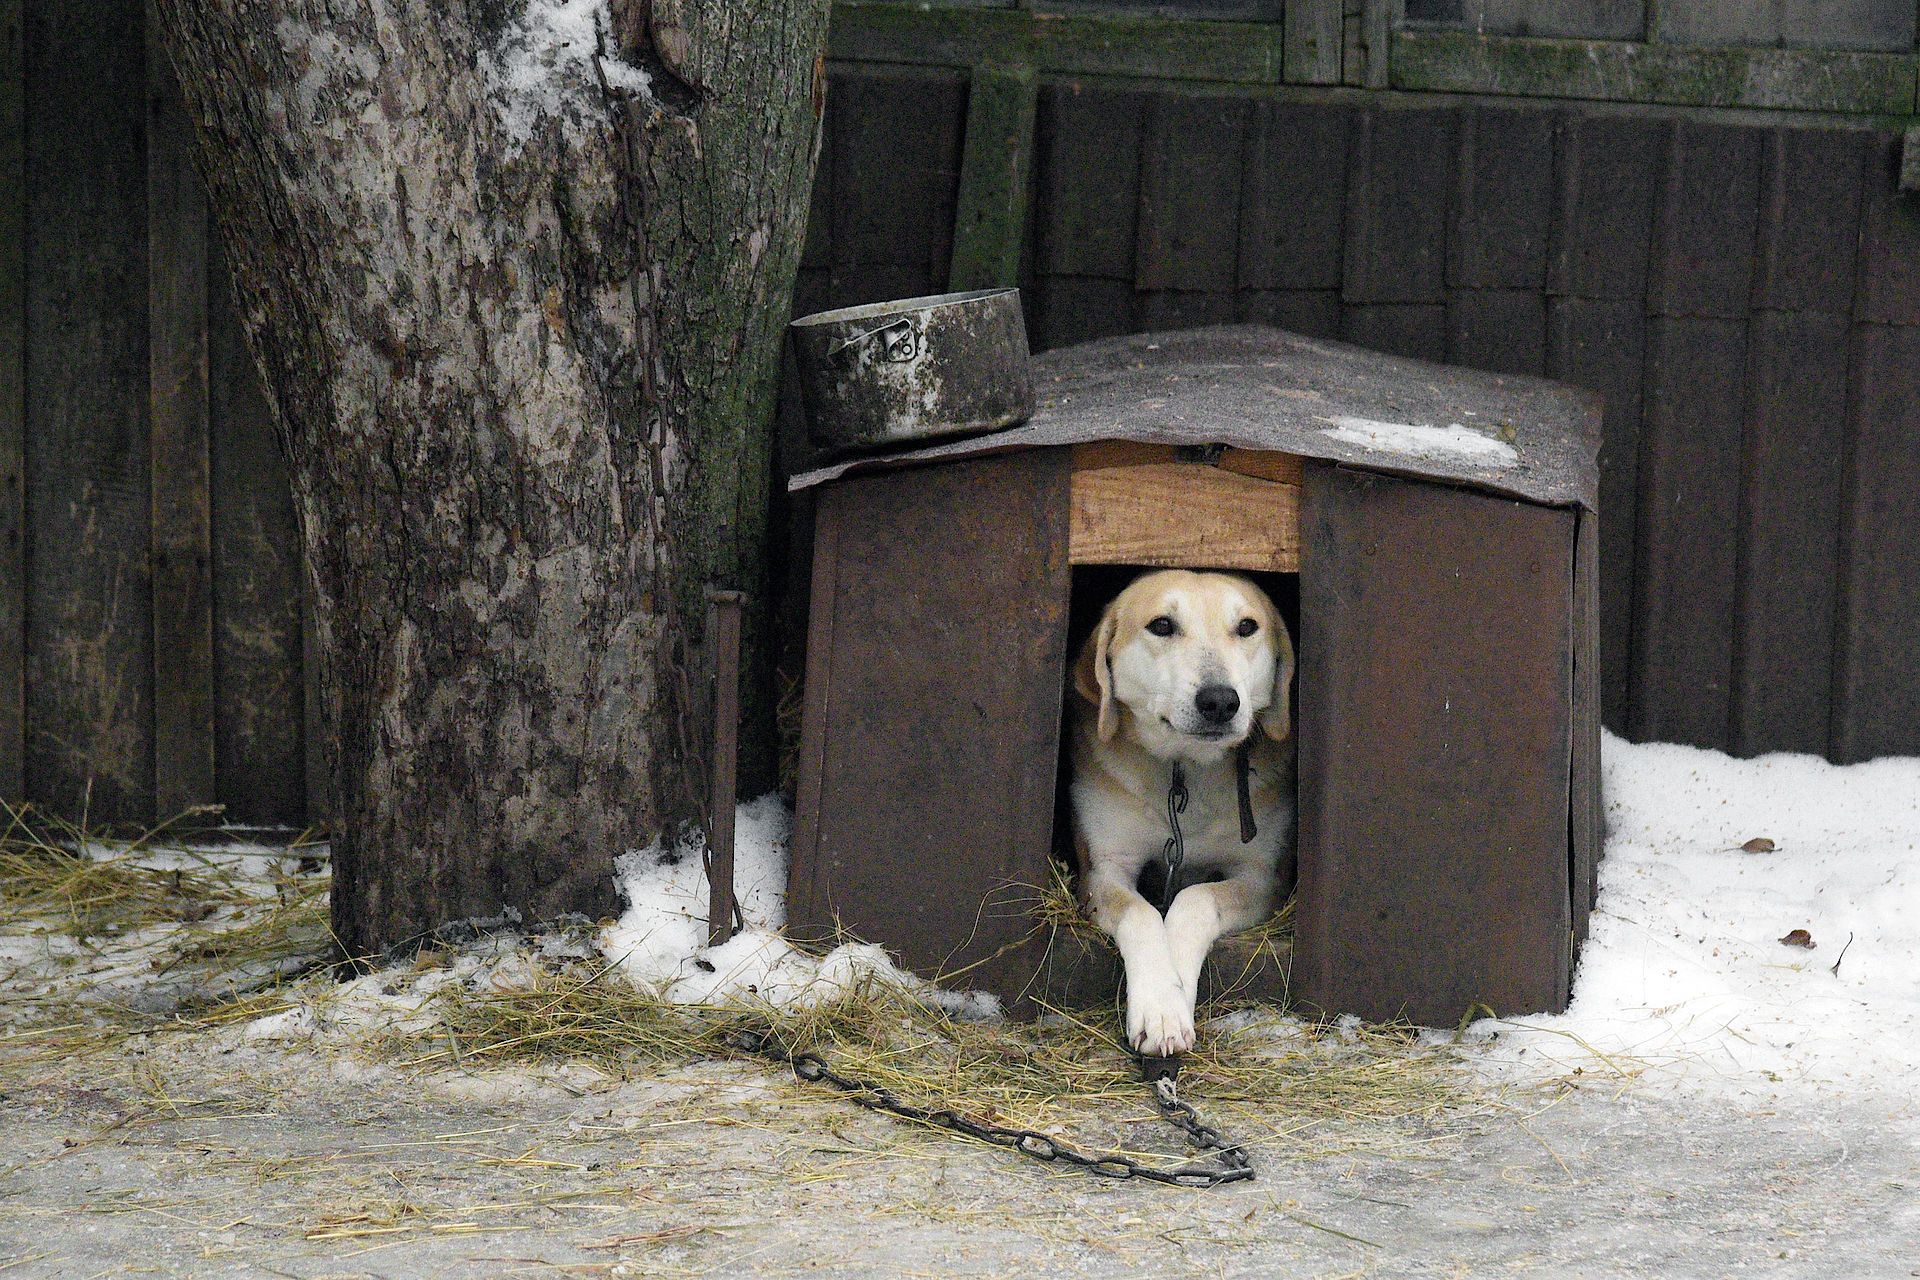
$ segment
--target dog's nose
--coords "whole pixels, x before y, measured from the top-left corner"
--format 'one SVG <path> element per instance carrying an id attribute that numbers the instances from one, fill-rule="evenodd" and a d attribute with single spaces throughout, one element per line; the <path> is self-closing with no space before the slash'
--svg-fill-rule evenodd
<path id="1" fill-rule="evenodd" d="M 1201 687 L 1195 695 L 1195 705 L 1202 718 L 1210 724 L 1225 724 L 1233 719 L 1240 705 L 1240 698 L 1236 690 L 1230 686 L 1215 684 Z"/>

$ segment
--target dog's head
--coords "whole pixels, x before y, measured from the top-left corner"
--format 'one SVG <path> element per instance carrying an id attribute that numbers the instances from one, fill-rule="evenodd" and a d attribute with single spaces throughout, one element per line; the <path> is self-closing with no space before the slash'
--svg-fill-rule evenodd
<path id="1" fill-rule="evenodd" d="M 1111 601 L 1074 666 L 1073 688 L 1097 710 L 1097 730 L 1102 741 L 1110 741 L 1125 723 L 1131 737 L 1159 758 L 1213 759 L 1245 740 L 1256 724 L 1277 742 L 1290 736 L 1289 690 L 1295 656 L 1284 624 L 1269 597 L 1248 579 L 1230 574 L 1170 570 L 1144 574 Z"/>

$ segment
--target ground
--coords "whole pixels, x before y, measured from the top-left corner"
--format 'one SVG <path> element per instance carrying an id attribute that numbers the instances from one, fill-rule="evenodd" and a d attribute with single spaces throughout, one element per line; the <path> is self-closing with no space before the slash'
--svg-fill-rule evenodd
<path id="1" fill-rule="evenodd" d="M 1255 1141 L 1256 1181 L 1206 1192 L 1104 1182 L 864 1113 L 768 1067 L 699 1061 L 624 1081 L 583 1068 L 423 1074 L 355 1058 L 199 1035 L 11 1073 L 1 1105 L 12 1164 L 0 1178 L 0 1271 L 9 1276 L 482 1277 L 520 1275 L 1179 1276 L 1895 1277 L 1920 1274 L 1920 1146 L 1869 1104 L 1748 1108 L 1689 1097 L 1649 1098 L 1616 1080 L 1497 1087 L 1442 1116 L 1392 1126 L 1316 1124 L 1309 1133 Z M 1196 1102 L 1236 1135 L 1272 1134 L 1287 1118 Z"/>
<path id="2" fill-rule="evenodd" d="M 742 809 L 744 904 L 757 933 L 705 950 L 699 858 L 656 850 L 622 861 L 631 911 L 613 928 L 459 930 L 419 960 L 343 985 L 318 972 L 280 986 L 324 951 L 324 848 L 101 849 L 74 832 L 30 839 L 16 820 L 0 843 L 0 1279 L 136 1275 L 321 1279 L 563 1275 L 1651 1277 L 1911 1277 L 1920 1265 L 1920 759 L 1837 767 L 1802 756 L 1749 760 L 1606 740 L 1608 844 L 1598 903 L 1568 1012 L 1420 1034 L 1246 1011 L 1209 1020 L 1182 1080 L 1186 1097 L 1253 1153 L 1256 1180 L 1205 1191 L 1106 1181 L 864 1110 L 779 1066 L 726 1054 L 717 1014 L 685 1009 L 750 995 L 853 1012 L 793 1014 L 841 1066 L 980 1116 L 1054 1132 L 1083 1149 L 1182 1155 L 1112 1043 L 1111 1010 L 1021 1028 L 908 982 L 875 948 L 843 947 L 823 964 L 778 939 L 784 811 L 766 801 Z"/>

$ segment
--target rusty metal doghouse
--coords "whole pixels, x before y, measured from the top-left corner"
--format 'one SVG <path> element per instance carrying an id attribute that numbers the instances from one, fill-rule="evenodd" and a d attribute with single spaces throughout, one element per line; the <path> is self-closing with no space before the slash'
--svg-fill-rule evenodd
<path id="1" fill-rule="evenodd" d="M 1425 364 L 1253 325 L 1128 336 L 1047 353 L 1033 360 L 1036 415 L 1011 431 L 822 467 L 791 482 L 817 491 L 810 630 L 788 928 L 803 938 L 843 930 L 890 947 L 913 970 L 1022 1001 L 1110 995 L 1116 971 L 1095 949 L 1049 946 L 1030 905 L 1053 872 L 1064 679 L 1075 620 L 1117 587 L 1113 565 L 1232 569 L 1271 575 L 1297 637 L 1300 873 L 1291 959 L 1223 977 L 1322 1011 L 1450 1026 L 1478 1005 L 1505 1014 L 1562 1010 L 1592 899 L 1601 836 L 1596 596 L 1598 399 L 1553 382 Z"/>

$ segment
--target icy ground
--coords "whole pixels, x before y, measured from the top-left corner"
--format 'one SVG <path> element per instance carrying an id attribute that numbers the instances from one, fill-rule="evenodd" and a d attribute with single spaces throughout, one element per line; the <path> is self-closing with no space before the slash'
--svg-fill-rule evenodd
<path id="1" fill-rule="evenodd" d="M 1920 759 L 1837 768 L 1800 756 L 1738 762 L 1710 752 L 1607 740 L 1605 754 L 1609 839 L 1599 906 L 1566 1016 L 1475 1024 L 1459 1053 L 1484 1102 L 1387 1131 L 1338 1128 L 1256 1143 L 1257 1182 L 1204 1193 L 1102 1183 L 869 1115 L 751 1064 L 698 1062 L 627 1080 L 576 1067 L 423 1071 L 370 1061 L 356 1049 L 373 1030 L 421 1017 L 436 982 L 510 983 L 544 951 L 598 948 L 633 977 L 691 1001 L 732 994 L 805 1003 L 891 966 L 872 949 L 845 949 L 827 966 L 791 952 L 777 936 L 786 817 L 769 801 L 742 808 L 740 858 L 748 933 L 717 952 L 701 948 L 705 894 L 696 851 L 650 849 L 622 864 L 635 906 L 616 926 L 516 944 L 498 938 L 391 995 L 377 975 L 250 1026 L 203 1037 L 152 1037 L 107 1060 L 9 1061 L 10 1034 L 0 1027 L 0 1278 L 131 1274 L 320 1277 L 702 1275 L 1233 1276 L 1920 1277 L 1920 1131 L 1913 1100 L 1920 1038 Z M 1196 1100 L 1229 1130 L 1274 1132 L 1276 1116 L 1221 1097 Z M 47 977 L 9 940 L 14 976 Z M 100 970 L 137 986 L 137 962 Z"/>

